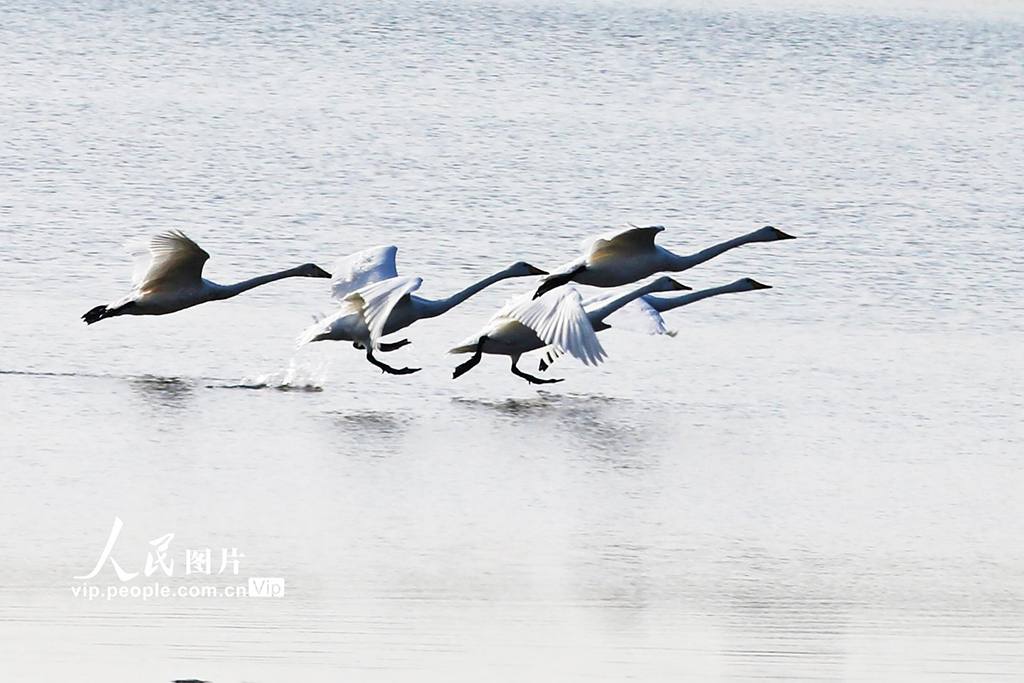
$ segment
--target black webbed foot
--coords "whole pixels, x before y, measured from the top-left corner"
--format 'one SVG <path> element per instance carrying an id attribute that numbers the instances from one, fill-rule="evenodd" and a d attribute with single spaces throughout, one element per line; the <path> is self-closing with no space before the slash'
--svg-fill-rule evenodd
<path id="1" fill-rule="evenodd" d="M 519 369 L 517 365 L 519 358 L 515 357 L 512 362 L 511 371 L 514 374 L 526 380 L 532 384 L 550 384 L 565 381 L 562 379 L 545 379 L 536 377 L 525 372 Z"/>
<path id="2" fill-rule="evenodd" d="M 400 375 L 411 374 L 422 369 L 420 368 L 395 368 L 379 360 L 373 356 L 372 347 L 368 347 L 367 350 L 366 357 L 369 362 L 375 366 L 381 369 L 383 373 L 395 375 Z"/>

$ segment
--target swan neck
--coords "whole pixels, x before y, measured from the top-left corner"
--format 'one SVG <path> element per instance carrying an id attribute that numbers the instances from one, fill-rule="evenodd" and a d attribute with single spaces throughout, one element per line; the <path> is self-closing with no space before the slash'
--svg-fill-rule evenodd
<path id="1" fill-rule="evenodd" d="M 691 304 L 704 299 L 724 294 L 745 291 L 745 289 L 735 284 L 721 286 L 707 289 L 683 295 L 666 297 L 652 296 L 646 298 L 646 302 L 652 306 L 657 312 L 663 312 Z"/>
<path id="2" fill-rule="evenodd" d="M 756 231 L 717 244 L 690 255 L 681 256 L 669 253 L 671 266 L 670 270 L 678 272 L 699 265 L 720 255 L 730 250 L 747 244 L 756 240 Z"/>
<path id="3" fill-rule="evenodd" d="M 445 299 L 433 300 L 425 300 L 423 304 L 424 315 L 421 317 L 434 317 L 445 313 L 491 285 L 513 276 L 506 269 L 474 283 Z"/>
<path id="4" fill-rule="evenodd" d="M 303 275 L 301 267 L 296 267 L 274 273 L 260 276 L 229 285 L 222 285 L 218 286 L 218 294 L 217 298 L 222 299 L 230 298 L 259 286 L 272 282 L 290 277 Z"/>
<path id="5" fill-rule="evenodd" d="M 619 296 L 603 304 L 599 307 L 587 313 L 588 318 L 593 326 L 600 324 L 603 319 L 636 299 L 650 293 L 656 289 L 657 283 L 649 283 Z"/>

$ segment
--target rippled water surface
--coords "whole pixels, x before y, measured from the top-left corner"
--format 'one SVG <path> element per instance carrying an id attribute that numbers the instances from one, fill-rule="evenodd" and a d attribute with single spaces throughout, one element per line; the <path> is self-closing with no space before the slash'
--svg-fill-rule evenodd
<path id="1" fill-rule="evenodd" d="M 4 473 L 0 486 L 0 669 L 8 680 L 419 681 L 695 680 L 1002 681 L 1024 678 L 1024 391 L 1021 161 L 1024 157 L 1024 12 L 1012 3 L 980 11 L 957 5 L 843 6 L 472 2 L 386 3 L 2 3 L 0 20 L 0 394 Z M 507 359 L 492 357 L 454 383 L 445 350 L 471 333 L 525 281 L 502 282 L 443 317 L 415 325 L 394 363 L 425 368 L 411 377 L 383 376 L 347 344 L 316 344 L 296 352 L 292 342 L 314 313 L 332 310 L 325 280 L 292 279 L 164 318 L 120 318 L 85 327 L 77 316 L 128 291 L 130 267 L 122 242 L 167 228 L 184 229 L 211 253 L 206 276 L 224 283 L 385 242 L 398 244 L 401 271 L 424 276 L 423 295 L 441 297 L 520 258 L 549 269 L 572 257 L 582 236 L 628 223 L 666 225 L 660 243 L 683 254 L 771 223 L 801 239 L 743 247 L 678 277 L 697 289 L 752 275 L 774 289 L 716 299 L 665 314 L 675 338 L 604 332 L 609 361 L 595 370 L 562 360 L 552 371 L 567 381 L 537 390 L 508 373 Z M 284 579 L 283 598 L 86 598 L 72 593 L 99 558 L 116 516 L 125 524 L 111 554 L 128 571 L 142 571 L 152 541 L 172 532 L 173 575 L 138 576 L 127 585 L 230 586 L 255 576 Z M 212 574 L 183 574 L 186 548 L 212 551 Z M 217 572 L 228 548 L 244 554 L 238 575 Z M 121 585 L 109 563 L 91 584 Z"/>

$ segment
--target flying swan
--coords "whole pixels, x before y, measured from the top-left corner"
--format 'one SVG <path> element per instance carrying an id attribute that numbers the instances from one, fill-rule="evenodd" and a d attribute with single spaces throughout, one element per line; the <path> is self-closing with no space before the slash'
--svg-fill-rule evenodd
<path id="1" fill-rule="evenodd" d="M 771 289 L 771 285 L 765 285 L 751 278 L 743 278 L 726 285 L 702 290 L 688 294 L 663 297 L 648 294 L 635 299 L 611 316 L 613 325 L 603 320 L 593 328 L 598 332 L 613 326 L 635 329 L 652 335 L 663 334 L 675 334 L 668 331 L 660 314 L 708 298 L 726 294 Z M 544 353 L 539 365 L 539 371 L 546 371 L 554 361 L 564 353 L 556 347 L 549 347 Z M 612 300 L 615 296 L 601 295 L 582 302 L 586 311 L 596 310 L 607 302 Z"/>
<path id="2" fill-rule="evenodd" d="M 555 288 L 571 282 L 598 287 L 615 287 L 632 283 L 660 272 L 677 272 L 686 270 L 716 257 L 727 251 L 749 243 L 794 239 L 791 235 L 769 226 L 721 243 L 687 256 L 677 255 L 655 244 L 655 235 L 664 230 L 664 226 L 632 227 L 588 239 L 583 242 L 583 256 L 556 269 L 542 281 L 535 294 L 536 298 Z"/>
<path id="3" fill-rule="evenodd" d="M 380 246 L 364 250 L 343 258 L 335 265 L 331 295 L 341 303 L 338 311 L 317 321 L 298 337 L 297 346 L 323 340 L 350 341 L 355 348 L 364 350 L 368 361 L 388 374 L 409 374 L 421 368 L 395 368 L 374 357 L 374 351 L 390 352 L 412 342 L 406 339 L 391 343 L 382 342 L 381 338 L 405 328 L 421 319 L 440 316 L 491 285 L 509 278 L 543 275 L 547 273 L 525 262 L 518 262 L 471 285 L 447 298 L 434 300 L 413 295 L 422 285 L 422 278 L 398 276 L 396 264 L 397 246 Z"/>
<path id="4" fill-rule="evenodd" d="M 123 315 L 161 315 L 175 312 L 206 302 L 227 299 L 264 284 L 285 278 L 298 276 L 327 278 L 331 275 L 312 263 L 228 285 L 217 284 L 202 277 L 203 267 L 210 255 L 181 231 L 171 231 L 152 237 L 147 249 L 136 250 L 133 254 L 136 260 L 131 293 L 114 303 L 94 307 L 83 315 L 82 319 L 90 325 L 103 319 Z"/>
<path id="5" fill-rule="evenodd" d="M 453 379 L 460 377 L 479 363 L 484 353 L 511 356 L 511 372 L 533 384 L 544 384 L 563 381 L 559 379 L 543 379 L 527 374 L 517 367 L 522 354 L 550 345 L 561 352 L 568 353 L 588 366 L 602 361 L 606 355 L 596 336 L 596 331 L 608 328 L 603 319 L 636 299 L 650 293 L 691 289 L 665 276 L 631 291 L 613 298 L 586 311 L 579 293 L 574 287 L 550 293 L 537 299 L 531 297 L 530 292 L 511 301 L 494 315 L 483 329 L 449 351 L 449 354 L 473 353 L 472 357 L 454 370 Z"/>

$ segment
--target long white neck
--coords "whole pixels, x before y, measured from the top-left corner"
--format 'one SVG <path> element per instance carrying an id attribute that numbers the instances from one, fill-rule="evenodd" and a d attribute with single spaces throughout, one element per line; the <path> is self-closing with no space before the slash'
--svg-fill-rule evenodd
<path id="1" fill-rule="evenodd" d="M 715 296 L 753 290 L 750 286 L 742 281 L 738 281 L 727 285 L 707 289 L 684 295 L 668 297 L 647 296 L 644 300 L 658 312 L 663 312 L 694 303 L 701 300 Z"/>
<path id="2" fill-rule="evenodd" d="M 587 312 L 588 318 L 595 329 L 602 323 L 604 318 L 618 310 L 632 301 L 640 297 L 659 290 L 659 283 L 656 281 L 630 291 L 605 303 L 599 307 Z"/>
<path id="3" fill-rule="evenodd" d="M 718 256 L 725 252 L 752 242 L 761 241 L 761 229 L 733 239 L 725 241 L 690 255 L 684 256 L 677 255 L 666 251 L 668 258 L 668 267 L 664 270 L 675 271 L 682 271 L 701 264 Z"/>
<path id="4" fill-rule="evenodd" d="M 303 267 L 300 266 L 270 274 L 255 277 L 238 283 L 227 285 L 215 285 L 215 299 L 227 299 L 259 286 L 272 282 L 286 278 L 304 275 Z"/>
<path id="5" fill-rule="evenodd" d="M 495 283 L 509 278 L 518 276 L 507 269 L 487 277 L 444 299 L 432 300 L 420 299 L 421 318 L 435 317 L 443 314 L 462 303 L 471 297 Z"/>

